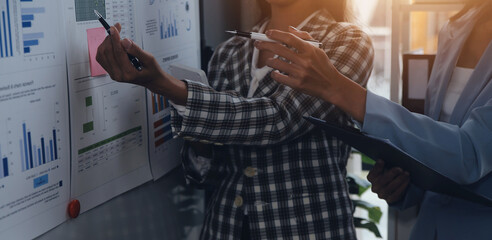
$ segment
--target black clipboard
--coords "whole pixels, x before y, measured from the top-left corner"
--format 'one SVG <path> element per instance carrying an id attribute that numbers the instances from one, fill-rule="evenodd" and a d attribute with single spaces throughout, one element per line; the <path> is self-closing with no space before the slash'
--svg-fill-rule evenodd
<path id="1" fill-rule="evenodd" d="M 387 140 L 377 138 L 363 134 L 358 129 L 333 123 L 330 123 L 320 119 L 312 117 L 303 117 L 307 120 L 325 131 L 329 134 L 337 138 L 373 159 L 380 159 L 385 162 L 385 166 L 392 167 L 399 167 L 410 173 L 411 182 L 422 189 L 451 196 L 459 198 L 492 207 L 492 199 L 474 192 L 433 170 L 397 147 Z"/>

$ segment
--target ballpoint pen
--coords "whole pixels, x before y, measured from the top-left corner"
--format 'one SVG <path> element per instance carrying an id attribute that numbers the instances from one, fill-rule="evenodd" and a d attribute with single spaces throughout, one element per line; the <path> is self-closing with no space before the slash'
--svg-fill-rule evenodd
<path id="1" fill-rule="evenodd" d="M 237 36 L 239 36 L 249 38 L 255 40 L 270 42 L 274 42 L 278 43 L 278 41 L 268 38 L 265 34 L 253 32 L 246 32 L 234 30 L 235 31 L 225 31 L 228 33 L 234 34 Z M 303 40 L 306 42 L 316 47 L 321 48 L 323 47 L 323 44 L 320 42 L 313 40 Z"/>
<path id="2" fill-rule="evenodd" d="M 103 25 L 109 35 L 110 35 L 110 27 L 101 14 L 96 10 L 94 10 L 94 12 L 98 18 L 99 22 Z M 135 68 L 139 71 L 143 70 L 142 69 L 142 66 L 139 60 L 135 57 L 129 54 L 127 54 L 129 59 Z"/>

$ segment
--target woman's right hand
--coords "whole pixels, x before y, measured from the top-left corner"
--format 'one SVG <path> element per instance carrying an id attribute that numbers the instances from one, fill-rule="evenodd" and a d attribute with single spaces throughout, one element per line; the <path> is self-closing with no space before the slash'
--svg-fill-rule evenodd
<path id="1" fill-rule="evenodd" d="M 403 197 L 408 186 L 410 181 L 409 173 L 404 171 L 400 168 L 396 167 L 392 168 L 384 168 L 384 161 L 378 160 L 374 166 L 370 171 L 367 178 L 372 184 L 372 191 L 379 195 L 378 197 L 385 200 L 389 204 L 391 204 L 400 201 Z"/>
<path id="2" fill-rule="evenodd" d="M 100 64 L 108 73 L 113 80 L 120 82 L 124 82 L 139 85 L 147 88 L 155 93 L 163 95 L 175 103 L 181 105 L 186 105 L 187 99 L 187 84 L 175 78 L 163 71 L 154 57 L 149 53 L 145 51 L 128 39 L 120 40 L 121 25 L 118 23 L 110 28 L 110 33 L 98 48 L 96 59 Z M 128 58 L 128 53 L 139 59 L 143 69 L 139 72 L 132 64 Z"/>

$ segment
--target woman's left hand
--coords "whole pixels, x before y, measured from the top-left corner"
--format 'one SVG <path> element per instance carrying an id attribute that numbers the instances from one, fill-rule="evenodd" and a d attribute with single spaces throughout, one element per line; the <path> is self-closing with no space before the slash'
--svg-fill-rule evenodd
<path id="1" fill-rule="evenodd" d="M 318 97 L 335 105 L 336 105 L 349 114 L 355 119 L 362 122 L 365 112 L 365 90 L 357 84 L 339 72 L 332 63 L 324 50 L 307 43 L 303 39 L 310 40 L 313 38 L 306 32 L 299 31 L 291 26 L 289 32 L 285 32 L 277 30 L 271 30 L 267 31 L 267 37 L 285 44 L 286 46 L 277 43 L 265 42 L 256 42 L 255 45 L 259 50 L 270 51 L 287 60 L 287 62 L 277 58 L 272 58 L 267 60 L 267 65 L 280 71 L 273 71 L 271 75 L 273 79 L 282 84 L 288 85 L 294 89 L 312 96 Z"/>
<path id="2" fill-rule="evenodd" d="M 266 33 L 269 38 L 285 43 L 287 46 L 281 45 L 276 43 L 264 42 L 256 42 L 255 45 L 259 50 L 265 50 L 270 51 L 291 62 L 284 61 L 277 58 L 272 58 L 267 61 L 267 65 L 275 69 L 280 70 L 272 72 L 272 78 L 281 83 L 289 86 L 304 93 L 321 98 L 329 102 L 331 92 L 336 92 L 335 88 L 338 87 L 331 81 L 326 80 L 341 77 L 339 73 L 335 68 L 324 51 L 302 40 L 312 40 L 312 37 L 306 32 L 299 31 L 291 27 L 288 32 L 274 30 L 270 30 Z M 280 71 L 286 74 L 279 73 Z M 288 48 L 293 47 L 293 49 Z"/>

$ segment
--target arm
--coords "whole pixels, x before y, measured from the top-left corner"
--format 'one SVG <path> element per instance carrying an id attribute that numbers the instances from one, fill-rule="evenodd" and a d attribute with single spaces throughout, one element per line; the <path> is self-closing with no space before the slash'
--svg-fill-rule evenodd
<path id="1" fill-rule="evenodd" d="M 188 96 L 185 116 L 174 116 L 173 120 L 175 131 L 183 136 L 191 137 L 197 140 L 205 140 L 227 144 L 258 145 L 273 144 L 298 137 L 311 130 L 313 126 L 301 118 L 306 115 L 312 115 L 322 118 L 333 115 L 334 107 L 318 98 L 306 95 L 294 90 L 289 87 L 277 84 L 273 81 L 262 81 L 261 90 L 268 91 L 263 98 L 244 98 L 238 92 L 235 83 L 229 89 L 236 89 L 232 91 L 216 91 L 212 88 L 190 82 L 188 82 Z M 325 39 L 327 47 L 323 53 L 332 56 L 336 65 L 355 81 L 364 85 L 372 67 L 372 47 L 369 40 L 363 44 L 358 44 L 351 40 L 353 34 L 360 34 L 360 32 L 348 31 L 337 35 L 336 39 Z M 209 77 L 212 86 L 219 86 L 219 90 L 224 90 L 223 82 L 233 81 L 239 74 L 232 66 L 237 64 L 235 53 L 238 49 L 226 45 L 218 49 L 211 61 Z M 353 51 L 359 51 L 367 54 L 355 58 Z"/>
<path id="2" fill-rule="evenodd" d="M 428 166 L 446 176 L 462 184 L 469 184 L 475 182 L 492 171 L 492 162 L 490 158 L 492 154 L 492 112 L 492 98 L 483 106 L 475 108 L 470 115 L 461 126 L 436 121 L 424 115 L 412 113 L 401 106 L 388 100 L 368 92 L 365 120 L 362 129 L 366 133 L 376 136 L 389 139 L 394 144 L 410 154 Z"/>
<path id="3" fill-rule="evenodd" d="M 287 75 L 277 73 L 273 76 L 276 81 L 286 84 L 306 93 L 314 95 L 332 103 L 363 124 L 363 131 L 372 135 L 388 139 L 394 144 L 435 170 L 459 183 L 466 184 L 475 182 L 492 171 L 492 162 L 490 158 L 492 152 L 492 100 L 483 106 L 476 108 L 466 121 L 461 127 L 437 121 L 423 115 L 411 113 L 401 106 L 381 97 L 375 95 L 354 84 L 330 65 L 330 61 L 311 45 L 303 43 L 300 39 L 288 33 L 277 31 L 271 31 L 268 35 L 274 39 L 295 47 L 299 54 L 289 49 L 283 48 L 279 45 L 264 42 L 259 44 L 260 49 L 269 50 L 291 61 L 291 63 L 283 62 L 271 59 L 269 65 L 287 73 Z"/>

